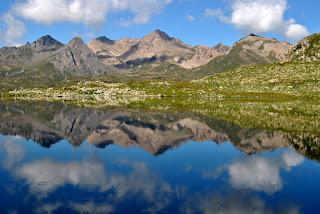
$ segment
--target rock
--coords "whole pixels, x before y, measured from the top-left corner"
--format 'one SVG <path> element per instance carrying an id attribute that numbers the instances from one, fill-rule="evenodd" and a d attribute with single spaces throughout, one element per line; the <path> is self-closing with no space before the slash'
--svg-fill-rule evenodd
<path id="1" fill-rule="evenodd" d="M 91 75 L 92 74 L 96 75 L 99 74 L 103 74 L 115 71 L 115 68 L 111 67 L 112 66 L 107 66 L 100 62 L 98 58 L 82 40 L 81 38 L 76 37 L 69 42 L 63 49 L 59 51 L 59 53 L 55 55 L 54 59 L 51 61 L 55 67 L 61 71 L 66 72 L 77 74 Z"/>
<path id="2" fill-rule="evenodd" d="M 182 67 L 187 69 L 191 69 L 199 67 L 204 65 L 208 63 L 212 60 L 219 56 L 226 55 L 230 48 L 227 46 L 222 45 L 221 43 L 216 46 L 212 48 L 210 48 L 206 46 L 198 46 L 194 47 L 196 53 L 195 54 L 192 58 L 184 61 L 181 64 Z"/>
<path id="3" fill-rule="evenodd" d="M 311 62 L 312 61 L 320 61 L 320 33 L 318 33 L 309 36 L 302 40 L 297 44 L 290 49 L 287 60 L 291 61 L 307 61 Z"/>

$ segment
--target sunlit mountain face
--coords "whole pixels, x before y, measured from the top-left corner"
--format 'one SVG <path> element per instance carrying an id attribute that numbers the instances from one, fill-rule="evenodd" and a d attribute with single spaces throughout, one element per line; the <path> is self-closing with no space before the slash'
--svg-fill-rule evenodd
<path id="1" fill-rule="evenodd" d="M 320 177 L 320 167 L 316 153 L 308 153 L 306 139 L 300 141 L 285 133 L 243 128 L 215 119 L 187 112 L 165 113 L 135 111 L 115 108 L 111 109 L 98 109 L 75 107 L 59 103 L 27 103 L 5 102 L 1 104 L 0 116 L 0 195 L 1 201 L 0 212 L 27 213 L 202 213 L 312 213 L 318 206 L 316 194 L 320 189 L 316 182 Z"/>

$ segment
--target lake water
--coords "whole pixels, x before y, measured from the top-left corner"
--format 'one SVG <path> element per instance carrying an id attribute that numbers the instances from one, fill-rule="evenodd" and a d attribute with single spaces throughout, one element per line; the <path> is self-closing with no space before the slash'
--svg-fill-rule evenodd
<path id="1" fill-rule="evenodd" d="M 320 207 L 317 196 L 320 191 L 320 166 L 317 153 L 311 151 L 300 142 L 293 141 L 290 135 L 253 129 L 244 129 L 222 121 L 186 112 L 169 113 L 129 111 L 125 109 L 95 109 L 67 106 L 60 103 L 10 103 L 0 103 L 0 213 L 247 213 L 319 213 Z"/>

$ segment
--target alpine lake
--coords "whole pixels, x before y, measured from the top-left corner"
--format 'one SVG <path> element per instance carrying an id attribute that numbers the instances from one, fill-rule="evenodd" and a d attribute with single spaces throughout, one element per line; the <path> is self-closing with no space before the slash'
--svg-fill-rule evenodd
<path id="1" fill-rule="evenodd" d="M 317 102 L 295 101 L 284 100 L 276 102 L 243 99 L 185 100 L 166 98 L 157 98 L 148 101 L 136 102 L 120 107 L 81 105 L 70 102 L 63 102 L 2 100 L 0 104 L 0 213 L 246 213 L 318 213 L 320 208 L 317 195 L 320 191 L 320 175 L 319 106 Z"/>

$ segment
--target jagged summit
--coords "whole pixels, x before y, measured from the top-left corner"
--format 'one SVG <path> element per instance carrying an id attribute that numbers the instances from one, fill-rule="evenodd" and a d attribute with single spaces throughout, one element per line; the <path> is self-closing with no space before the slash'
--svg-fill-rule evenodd
<path id="1" fill-rule="evenodd" d="M 62 44 L 62 43 L 56 40 L 51 36 L 49 35 L 45 35 L 47 36 L 44 36 L 35 41 L 31 44 L 30 45 L 33 50 L 41 52 L 42 51 L 52 51 L 57 50 L 65 45 Z"/>
<path id="2" fill-rule="evenodd" d="M 267 38 L 260 36 L 259 36 L 255 34 L 252 33 L 240 39 L 236 44 L 242 42 L 251 41 L 249 42 L 254 41 L 268 39 L 268 40 L 272 40 L 274 39 Z"/>
<path id="3" fill-rule="evenodd" d="M 101 63 L 96 55 L 92 51 L 85 43 L 81 38 L 75 37 L 57 54 L 52 62 L 57 69 L 64 72 L 69 72 L 77 74 L 83 74 L 88 75 L 97 74 L 101 74 L 113 71 L 111 67 L 106 66 Z"/>
<path id="4" fill-rule="evenodd" d="M 220 43 L 218 44 L 212 48 L 219 52 L 225 54 L 230 50 L 230 47 L 223 44 L 224 43 Z"/>
<path id="5" fill-rule="evenodd" d="M 115 41 L 110 39 L 105 36 L 101 36 L 101 37 L 96 38 L 97 41 L 109 44 L 114 44 Z"/>
<path id="6" fill-rule="evenodd" d="M 70 40 L 68 44 L 76 44 L 74 43 L 80 44 L 84 44 L 86 43 L 82 40 L 83 39 L 79 37 L 75 37 L 71 40 Z"/>
<path id="7" fill-rule="evenodd" d="M 172 40 L 173 38 L 171 37 L 166 33 L 158 29 L 153 32 L 144 37 L 145 38 L 160 38 L 164 40 Z"/>
<path id="8" fill-rule="evenodd" d="M 259 36 L 253 33 L 250 33 L 249 36 L 254 37 L 259 37 Z"/>

